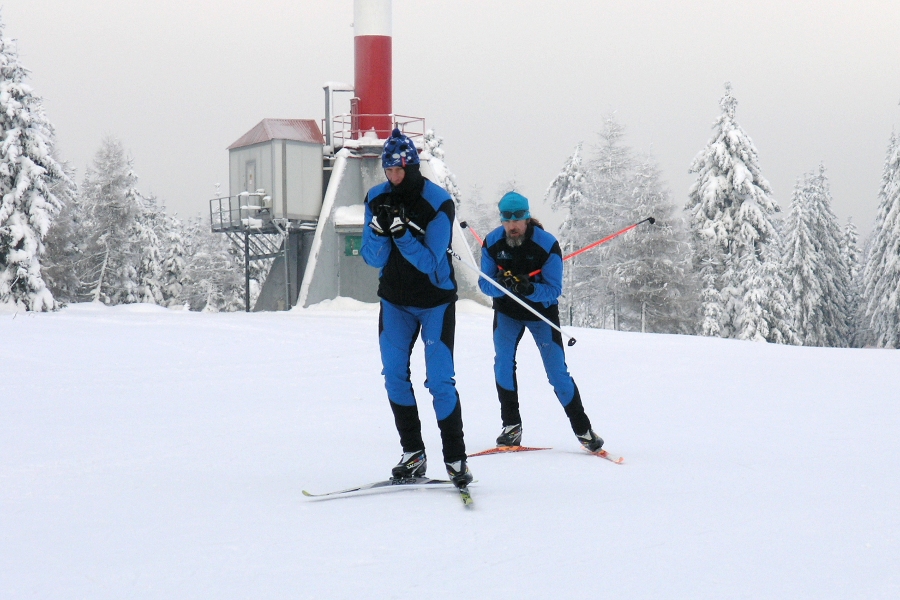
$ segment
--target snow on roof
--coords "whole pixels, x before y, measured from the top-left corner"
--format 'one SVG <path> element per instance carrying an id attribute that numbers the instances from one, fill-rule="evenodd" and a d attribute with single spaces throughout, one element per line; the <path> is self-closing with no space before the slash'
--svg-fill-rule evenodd
<path id="1" fill-rule="evenodd" d="M 311 119 L 263 119 L 261 122 L 228 147 L 229 150 L 274 140 L 290 140 L 324 145 L 325 141 L 316 121 Z"/>

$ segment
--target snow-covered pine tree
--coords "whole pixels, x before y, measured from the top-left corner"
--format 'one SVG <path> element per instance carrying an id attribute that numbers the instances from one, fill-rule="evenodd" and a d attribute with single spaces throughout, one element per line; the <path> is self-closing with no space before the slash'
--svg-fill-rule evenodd
<path id="1" fill-rule="evenodd" d="M 700 287 L 700 335 L 714 337 L 721 337 L 721 324 L 724 323 L 725 304 L 717 286 L 721 264 L 715 262 L 716 252 L 712 249 L 708 249 L 703 253 L 703 257 L 695 267 L 699 269 L 698 275 Z M 701 242 L 712 246 L 711 241 Z M 696 244 L 693 250 L 697 251 Z"/>
<path id="2" fill-rule="evenodd" d="M 458 209 L 462 199 L 462 195 L 456 182 L 456 178 L 446 165 L 445 160 L 445 154 L 442 147 L 443 143 L 443 138 L 436 135 L 432 129 L 429 129 L 425 132 L 423 141 L 424 149 L 435 160 L 431 160 L 430 164 L 432 171 L 437 179 L 436 183 L 445 189 L 453 199 Z"/>
<path id="3" fill-rule="evenodd" d="M 568 214 L 559 228 L 559 242 L 564 255 L 584 247 L 623 226 L 628 225 L 622 209 L 629 205 L 632 189 L 632 178 L 635 162 L 630 149 L 621 144 L 625 128 L 611 115 L 607 115 L 599 134 L 600 142 L 594 149 L 595 157 L 584 166 L 579 152 L 574 153 L 564 168 L 560 182 L 570 178 L 573 189 L 561 197 L 568 199 L 568 207 L 557 203 L 556 208 L 568 208 Z M 615 292 L 609 285 L 609 246 L 601 247 L 573 258 L 565 264 L 566 277 L 560 309 L 565 321 L 577 326 L 618 329 L 618 307 Z M 582 179 L 576 175 L 580 169 L 584 174 Z"/>
<path id="4" fill-rule="evenodd" d="M 154 272 L 159 259 L 159 243 L 146 214 L 146 204 L 136 188 L 138 179 L 121 143 L 114 138 L 108 137 L 103 140 L 91 166 L 87 170 L 80 191 L 78 203 L 79 217 L 85 234 L 83 271 L 80 278 L 84 285 L 82 293 L 84 298 L 109 304 L 131 303 L 154 300 L 159 287 L 151 281 L 155 276 Z M 145 262 L 144 253 L 153 255 Z"/>
<path id="5" fill-rule="evenodd" d="M 564 210 L 571 212 L 572 208 L 577 206 L 584 201 L 584 188 L 586 181 L 583 164 L 582 151 L 583 144 L 579 142 L 572 155 L 568 157 L 561 171 L 550 184 L 545 194 L 544 203 L 550 205 L 553 211 Z"/>
<path id="6" fill-rule="evenodd" d="M 694 333 L 697 307 L 696 288 L 692 271 L 692 253 L 687 238 L 685 225 L 680 215 L 676 216 L 677 207 L 660 180 L 659 168 L 650 157 L 636 157 L 632 178 L 632 192 L 627 204 L 619 209 L 619 217 L 627 224 L 639 222 L 651 216 L 655 218 L 655 224 L 642 224 L 640 228 L 610 242 L 604 255 L 608 262 L 609 286 L 616 298 L 618 328 L 623 330 L 674 333 Z"/>
<path id="7" fill-rule="evenodd" d="M 45 251 L 44 241 L 55 215 L 61 208 L 60 196 L 67 196 L 71 184 L 62 165 L 54 158 L 55 132 L 44 111 L 42 101 L 25 82 L 28 72 L 20 62 L 15 42 L 5 36 L 5 25 L 0 19 L 0 302 L 18 304 L 31 311 L 46 311 L 56 308 L 57 303 L 45 281 L 41 269 L 41 258 Z"/>
<path id="8" fill-rule="evenodd" d="M 570 157 L 568 157 L 561 171 L 551 183 L 545 193 L 544 204 L 550 206 L 553 211 L 564 210 L 567 216 L 559 227 L 558 236 L 564 256 L 578 249 L 572 246 L 575 244 L 574 219 L 567 218 L 574 213 L 579 214 L 582 210 L 582 205 L 585 201 L 585 188 L 589 184 L 584 169 L 582 153 L 582 143 L 579 143 Z M 563 283 L 563 294 L 560 300 L 560 316 L 564 324 L 572 325 L 574 320 L 575 274 L 574 262 L 564 266 Z"/>
<path id="9" fill-rule="evenodd" d="M 800 341 L 791 327 L 792 316 L 790 296 L 785 287 L 780 262 L 775 254 L 777 249 L 776 245 L 763 245 L 760 250 L 761 256 L 752 252 L 744 254 L 740 260 L 744 263 L 739 267 L 744 275 L 743 293 L 739 312 L 735 320 L 739 339 L 764 342 L 799 345 Z"/>
<path id="10" fill-rule="evenodd" d="M 142 209 L 138 212 L 133 226 L 132 243 L 135 247 L 140 249 L 136 281 L 138 302 L 154 304 L 165 304 L 163 273 L 163 263 L 165 248 L 166 215 L 164 209 L 158 203 L 157 199 L 153 196 L 145 197 L 137 196 Z"/>
<path id="11" fill-rule="evenodd" d="M 791 339 L 790 306 L 770 310 L 760 306 L 745 306 L 745 302 L 754 302 L 763 297 L 773 299 L 785 297 L 783 282 L 779 283 L 779 268 L 761 264 L 764 260 L 778 261 L 776 252 L 764 252 L 765 246 L 779 247 L 779 236 L 772 222 L 772 215 L 779 210 L 768 183 L 761 173 L 758 152 L 752 141 L 735 120 L 737 101 L 732 94 L 731 83 L 726 83 L 726 92 L 720 102 L 722 113 L 714 125 L 715 134 L 693 162 L 689 172 L 697 173 L 697 179 L 690 189 L 688 202 L 685 208 L 689 212 L 696 271 L 701 274 L 704 283 L 701 330 L 703 334 L 730 338 L 759 339 L 762 331 L 770 332 L 762 337 L 770 341 Z M 775 288 L 750 294 L 747 286 L 761 282 Z M 770 319 L 764 326 L 753 319 Z"/>
<path id="12" fill-rule="evenodd" d="M 860 274 L 860 262 L 859 237 L 858 230 L 852 220 L 852 217 L 848 217 L 847 222 L 842 231 L 841 244 L 841 254 L 852 281 L 857 281 Z"/>
<path id="13" fill-rule="evenodd" d="M 467 224 L 468 231 L 464 233 L 468 244 L 476 263 L 480 260 L 481 252 L 481 242 L 487 234 L 499 225 L 499 215 L 496 202 L 484 200 L 481 189 L 477 185 L 473 185 L 470 192 L 463 197 L 458 212 L 458 220 Z"/>
<path id="14" fill-rule="evenodd" d="M 880 189 L 878 195 L 879 202 L 863 277 L 863 301 L 865 305 L 864 324 L 872 338 L 871 342 L 879 347 L 900 348 L 900 258 L 900 182 L 900 140 L 892 133 L 889 143 Z"/>
<path id="15" fill-rule="evenodd" d="M 567 261 L 564 273 L 564 295 L 561 301 L 561 314 L 564 321 L 579 325 L 638 331 L 688 332 L 694 287 L 691 283 L 691 256 L 681 220 L 673 215 L 676 207 L 660 180 L 658 168 L 650 157 L 636 156 L 630 148 L 621 144 L 624 128 L 611 114 L 605 120 L 595 158 L 584 166 L 580 144 L 549 187 L 546 198 L 555 210 L 565 209 L 568 213 L 559 231 L 560 245 L 566 255 L 626 226 L 652 216 L 658 220 L 656 226 L 642 225 L 640 229 Z"/>
<path id="16" fill-rule="evenodd" d="M 158 230 L 158 234 L 163 241 L 163 253 L 161 265 L 160 282 L 162 288 L 163 304 L 170 307 L 185 304 L 182 292 L 186 279 L 186 264 L 187 250 L 185 237 L 186 232 L 184 223 L 176 217 L 167 214 L 163 211 L 160 215 Z"/>
<path id="17" fill-rule="evenodd" d="M 859 335 L 860 311 L 862 305 L 861 300 L 861 268 L 858 230 L 849 216 L 843 231 L 841 241 L 841 253 L 850 283 L 850 289 L 848 297 L 848 303 L 851 316 L 849 346 L 858 347 L 860 343 Z"/>
<path id="18" fill-rule="evenodd" d="M 865 348 L 875 347 L 877 342 L 874 331 L 871 327 L 871 321 L 867 316 L 868 309 L 865 288 L 865 278 L 866 266 L 871 255 L 874 237 L 871 231 L 870 234 L 864 238 L 860 249 L 859 290 L 860 295 L 859 302 L 859 307 L 857 312 L 855 325 L 856 329 L 854 341 L 856 347 Z"/>
<path id="19" fill-rule="evenodd" d="M 197 218 L 188 224 L 185 239 L 187 258 L 182 282 L 181 301 L 189 305 L 190 310 L 208 312 L 221 312 L 242 310 L 244 306 L 243 258 L 236 255 L 226 236 L 212 232 L 209 223 Z"/>
<path id="20" fill-rule="evenodd" d="M 795 186 L 787 226 L 784 257 L 785 278 L 789 283 L 794 319 L 794 330 L 803 345 L 814 346 L 845 347 L 849 344 L 851 315 L 849 300 L 852 284 L 849 271 L 841 252 L 841 231 L 836 217 L 831 209 L 832 199 L 824 165 L 820 165 L 818 172 L 808 173 Z"/>
<path id="21" fill-rule="evenodd" d="M 77 219 L 77 191 L 71 183 L 75 179 L 74 174 L 68 166 L 62 163 L 69 181 L 59 182 L 52 190 L 62 205 L 60 212 L 56 215 L 44 239 L 45 253 L 41 263 L 44 278 L 54 297 L 61 304 L 77 302 L 81 283 L 78 277 L 78 265 L 83 258 L 81 243 L 83 237 L 81 225 Z"/>

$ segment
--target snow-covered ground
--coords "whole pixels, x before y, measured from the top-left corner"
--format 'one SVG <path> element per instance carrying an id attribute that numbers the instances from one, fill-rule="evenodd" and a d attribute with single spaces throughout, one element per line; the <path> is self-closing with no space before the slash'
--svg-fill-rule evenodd
<path id="1" fill-rule="evenodd" d="M 340 302 L 288 313 L 201 314 L 144 306 L 75 305 L 55 314 L 0 313 L 0 598 L 185 598 L 738 598 L 900 598 L 900 409 L 897 388 L 900 352 L 801 348 L 712 339 L 575 329 L 578 344 L 566 352 L 595 428 L 626 461 L 621 467 L 582 452 L 541 370 L 536 349 L 527 336 L 520 347 L 519 372 L 526 445 L 553 446 L 551 451 L 472 458 L 474 509 L 466 510 L 452 490 L 405 490 L 324 501 L 309 501 L 300 490 L 326 491 L 384 478 L 401 454 L 380 376 L 374 306 Z M 469 451 L 491 447 L 501 425 L 492 374 L 491 312 L 466 302 L 459 310 L 456 346 L 457 374 Z M 423 381 L 421 347 L 417 345 L 413 367 L 433 476 L 442 476 L 439 436 Z"/>

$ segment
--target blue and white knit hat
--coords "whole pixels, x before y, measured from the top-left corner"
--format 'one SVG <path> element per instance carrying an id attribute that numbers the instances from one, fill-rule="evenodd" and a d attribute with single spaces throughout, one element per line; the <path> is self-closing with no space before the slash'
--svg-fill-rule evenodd
<path id="1" fill-rule="evenodd" d="M 385 142 L 382 155 L 382 165 L 384 169 L 391 167 L 404 167 L 407 165 L 419 164 L 419 158 L 414 143 L 397 128 L 392 131 L 391 137 Z"/>

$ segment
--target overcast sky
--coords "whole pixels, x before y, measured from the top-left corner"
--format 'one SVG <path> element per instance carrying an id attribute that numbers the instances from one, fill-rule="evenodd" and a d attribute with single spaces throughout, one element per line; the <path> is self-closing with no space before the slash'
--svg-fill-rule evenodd
<path id="1" fill-rule="evenodd" d="M 395 0 L 393 4 L 394 112 L 421 117 L 445 139 L 446 161 L 466 194 L 477 184 L 490 199 L 504 182 L 515 178 L 524 194 L 538 200 L 579 141 L 594 145 L 604 114 L 613 111 L 626 127 L 626 144 L 656 156 L 675 201 L 683 205 L 693 177 L 687 169 L 709 139 L 727 79 L 739 102 L 736 118 L 758 147 L 762 170 L 785 211 L 796 179 L 824 162 L 832 184 L 835 211 L 842 222 L 851 215 L 863 234 L 871 229 L 888 138 L 900 120 L 900 3 L 896 0 L 658 0 L 541 2 L 526 0 Z M 323 118 L 325 81 L 353 82 L 353 0 L 0 0 L 7 36 L 18 39 L 22 63 L 33 72 L 29 83 L 43 99 L 63 156 L 76 169 L 79 183 L 104 134 L 118 137 L 132 154 L 142 191 L 155 194 L 182 217 L 205 213 L 218 181 L 227 194 L 227 147 L 263 118 Z"/>

